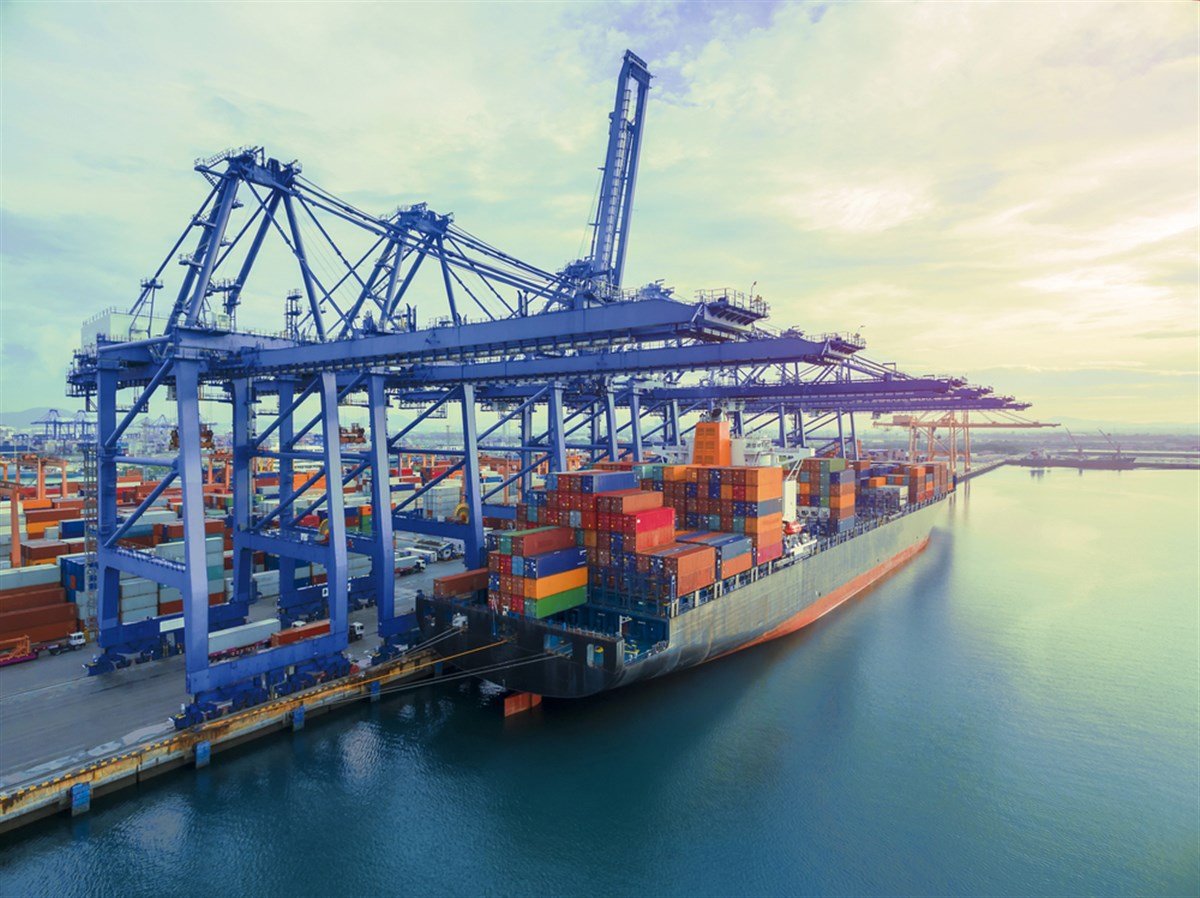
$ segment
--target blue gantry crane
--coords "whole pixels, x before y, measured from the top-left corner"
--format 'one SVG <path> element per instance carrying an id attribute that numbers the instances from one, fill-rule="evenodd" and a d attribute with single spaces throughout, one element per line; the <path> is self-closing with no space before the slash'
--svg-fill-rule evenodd
<path id="1" fill-rule="evenodd" d="M 130 656 L 160 653 L 166 635 L 182 628 L 190 705 L 179 721 L 186 724 L 345 674 L 349 595 L 367 591 L 376 598 L 384 659 L 404 645 L 412 620 L 396 613 L 392 552 L 395 529 L 462 539 L 469 567 L 483 560 L 485 514 L 512 514 L 492 498 L 542 465 L 563 470 L 569 450 L 616 459 L 679 446 L 687 436 L 686 416 L 727 409 L 738 433 L 774 429 L 781 447 L 806 444 L 816 423 L 864 412 L 921 408 L 1010 407 L 1013 401 L 955 378 L 910 376 L 865 358 L 857 337 L 770 330 L 764 301 L 732 290 L 705 291 L 686 301 L 658 283 L 631 290 L 622 286 L 650 76 L 644 61 L 626 52 L 619 75 L 589 255 L 554 273 L 505 253 L 422 203 L 374 216 L 306 179 L 300 162 L 276 160 L 257 147 L 234 149 L 195 162 L 208 193 L 156 270 L 143 280 L 126 329 L 77 354 L 68 385 L 97 409 L 95 526 L 101 673 L 127 663 Z M 321 604 L 330 620 L 329 633 L 220 663 L 209 663 L 208 632 L 244 621 L 255 594 L 251 574 L 256 552 L 273 557 L 280 571 L 280 614 L 287 621 Z M 200 409 L 202 398 L 225 405 L 232 430 L 229 530 L 234 550 L 230 595 L 209 596 L 202 460 L 207 444 Z M 166 489 L 181 486 L 184 533 L 182 556 L 162 558 L 130 544 L 126 536 Z M 121 574 L 134 574 L 180 590 L 184 613 L 132 623 L 119 618 Z M 144 457 L 128 453 L 126 435 L 163 395 L 172 405 L 178 451 Z M 392 459 L 413 451 L 443 455 L 448 470 L 413 492 L 394 497 L 388 484 Z M 461 470 L 467 520 L 433 520 L 415 512 L 420 496 Z M 123 463 L 162 471 L 160 483 L 132 512 L 117 510 L 117 471 Z M 376 515 L 371 533 L 349 533 L 345 526 L 342 486 L 359 477 L 368 479 Z M 412 444 L 421 426 L 455 408 L 463 445 L 432 449 Z M 483 492 L 479 452 L 504 452 L 522 460 L 507 482 Z M 368 417 L 362 443 L 342 444 L 342 407 L 362 404 Z M 254 470 L 258 459 L 273 459 L 279 488 L 263 502 Z M 323 565 L 328 581 L 321 587 L 297 587 L 296 567 Z M 350 555 L 370 558 L 370 574 L 351 578 Z M 391 430 L 388 407 L 413 410 L 404 426 Z M 281 259 L 288 262 L 299 291 L 280 286 Z M 501 441 L 507 423 L 521 425 L 516 446 Z M 304 522 L 323 511 L 328 526 L 317 530 Z"/>

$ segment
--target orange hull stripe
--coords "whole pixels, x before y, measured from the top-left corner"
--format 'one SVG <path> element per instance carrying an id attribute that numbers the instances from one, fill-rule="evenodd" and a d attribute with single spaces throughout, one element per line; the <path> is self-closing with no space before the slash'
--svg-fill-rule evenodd
<path id="1" fill-rule="evenodd" d="M 814 622 L 901 566 L 927 547 L 930 539 L 926 537 L 890 559 L 854 578 L 761 636 L 717 657 L 721 657 L 792 633 Z"/>

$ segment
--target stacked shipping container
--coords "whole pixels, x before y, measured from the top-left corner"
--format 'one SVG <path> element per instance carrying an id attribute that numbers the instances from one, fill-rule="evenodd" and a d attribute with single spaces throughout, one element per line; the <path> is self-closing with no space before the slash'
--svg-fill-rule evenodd
<path id="1" fill-rule="evenodd" d="M 749 537 L 754 549 L 754 564 L 761 564 L 781 557 L 783 550 L 783 470 L 775 467 L 715 467 L 700 465 L 677 465 L 647 464 L 636 467 L 644 489 L 662 492 L 664 505 L 675 509 L 681 524 L 690 530 L 703 530 L 739 534 Z"/>
<path id="2" fill-rule="evenodd" d="M 638 606 L 660 614 L 667 605 L 782 555 L 782 472 L 779 468 L 609 463 L 592 470 L 547 475 L 545 488 L 532 490 L 517 511 L 517 531 L 496 534 L 494 551 L 489 554 L 486 584 L 491 605 L 499 612 L 541 618 L 589 602 L 602 605 Z M 458 595 L 483 589 L 481 571 L 435 580 L 435 595 Z"/>
<path id="3" fill-rule="evenodd" d="M 809 519 L 811 528 L 818 532 L 841 533 L 852 529 L 856 521 L 856 473 L 843 458 L 810 458 L 801 461 L 796 481 L 797 501 L 797 512 L 800 517 Z"/>

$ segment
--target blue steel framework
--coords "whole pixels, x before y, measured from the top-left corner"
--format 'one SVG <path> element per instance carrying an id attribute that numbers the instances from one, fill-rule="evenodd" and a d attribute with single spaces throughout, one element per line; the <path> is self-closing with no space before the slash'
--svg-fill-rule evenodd
<path id="1" fill-rule="evenodd" d="M 146 339 L 116 334 L 78 355 L 69 381 L 73 392 L 95 401 L 98 412 L 97 514 L 101 671 L 127 663 L 129 654 L 157 654 L 180 616 L 123 624 L 119 612 L 119 577 L 128 572 L 181 590 L 188 690 L 195 700 L 181 719 L 184 724 L 217 713 L 225 701 L 240 707 L 344 673 L 349 593 L 358 588 L 376 596 L 385 658 L 403 641 L 407 623 L 395 615 L 392 529 L 461 538 L 470 566 L 483 560 L 483 515 L 506 513 L 480 485 L 479 452 L 505 452 L 520 457 L 522 485 L 540 464 L 561 470 L 571 449 L 616 459 L 682 443 L 687 414 L 725 407 L 739 433 L 756 433 L 773 415 L 781 444 L 804 444 L 816 421 L 858 411 L 1011 406 L 1011 401 L 950 378 L 913 378 L 860 357 L 857 339 L 766 330 L 762 300 L 716 290 L 683 302 L 658 285 L 627 292 L 621 283 L 649 80 L 644 63 L 627 52 L 619 78 L 590 256 L 553 274 L 507 255 L 422 204 L 374 217 L 303 179 L 300 163 L 270 159 L 258 148 L 230 151 L 195 164 L 211 190 L 132 307 L 134 326 Z M 233 585 L 229 599 L 210 607 L 206 572 L 200 402 L 204 386 L 219 389 L 231 412 Z M 280 615 L 286 621 L 320 612 L 330 618 L 329 634 L 217 664 L 208 662 L 208 631 L 242 621 L 254 596 L 251 572 L 256 551 L 277 557 L 281 576 Z M 392 457 L 425 449 L 405 443 L 423 423 L 457 405 L 463 446 L 436 451 L 452 459 L 449 470 L 392 508 L 388 474 Z M 236 329 L 244 292 L 270 248 L 295 263 L 303 290 L 287 294 L 277 336 Z M 183 488 L 184 562 L 171 561 L 142 552 L 123 541 L 143 513 L 176 480 Z M 179 453 L 168 457 L 126 456 L 122 437 L 162 389 L 173 391 Z M 431 521 L 414 510 L 419 495 L 461 470 L 467 522 Z M 159 466 L 164 480 L 124 519 L 116 511 L 116 475 L 120 463 Z M 346 533 L 341 486 L 360 476 L 370 481 L 375 523 L 370 534 Z M 370 423 L 362 450 L 341 447 L 339 406 L 364 399 Z M 255 506 L 255 458 L 277 461 L 279 493 Z M 165 313 L 154 304 L 172 258 L 183 270 L 174 301 Z M 323 564 L 329 579 L 324 587 L 295 587 L 295 568 Z M 389 403 L 421 410 L 394 434 L 387 433 Z M 446 304 L 432 323 L 419 327 L 416 307 L 440 293 Z M 348 576 L 347 554 L 368 555 L 372 573 L 353 583 Z M 519 445 L 492 442 L 511 420 L 520 423 Z M 301 525 L 316 509 L 326 511 L 326 532 Z M 137 393 L 122 415 L 117 400 L 121 389 Z M 480 427 L 479 407 L 496 412 L 496 421 Z M 708 381 L 686 383 L 693 372 L 709 372 Z M 195 230 L 194 251 L 177 255 Z"/>

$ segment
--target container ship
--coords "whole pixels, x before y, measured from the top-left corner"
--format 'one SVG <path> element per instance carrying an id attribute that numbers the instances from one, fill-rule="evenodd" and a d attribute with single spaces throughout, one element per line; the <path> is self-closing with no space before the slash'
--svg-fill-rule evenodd
<path id="1" fill-rule="evenodd" d="M 556 698 L 579 698 L 685 669 L 794 632 L 824 616 L 922 551 L 952 485 L 945 465 L 807 458 L 787 467 L 730 465 L 731 440 L 724 422 L 698 425 L 693 464 L 607 463 L 590 470 L 548 475 L 544 489 L 531 491 L 518 509 L 514 530 L 492 533 L 487 567 L 437 579 L 431 596 L 419 594 L 416 607 L 423 640 L 436 654 L 514 692 Z"/>

